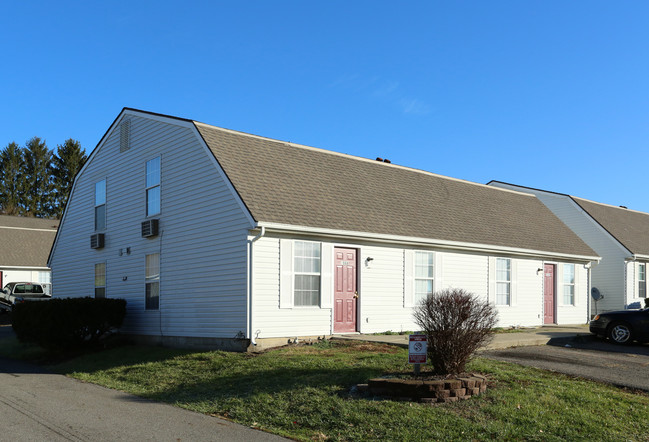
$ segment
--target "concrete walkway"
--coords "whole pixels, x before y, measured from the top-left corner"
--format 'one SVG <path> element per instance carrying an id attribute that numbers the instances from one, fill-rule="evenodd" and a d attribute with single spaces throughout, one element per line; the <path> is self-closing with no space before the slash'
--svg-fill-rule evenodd
<path id="1" fill-rule="evenodd" d="M 286 439 L 256 430 L 222 419 L 147 400 L 131 395 L 48 372 L 39 367 L 0 357 L 0 408 L 2 415 L 0 422 L 0 440 L 23 441 L 176 441 L 222 441 L 226 442 L 281 441 Z"/>
<path id="2" fill-rule="evenodd" d="M 504 332 L 495 333 L 493 339 L 490 344 L 485 347 L 484 350 L 502 349 L 512 347 L 546 345 L 553 339 L 558 338 L 574 337 L 578 335 L 589 335 L 588 325 L 570 325 L 568 326 L 546 326 L 520 329 Z M 345 335 L 336 335 L 334 339 L 362 340 L 365 341 L 386 343 L 408 348 L 408 335 L 383 335 L 361 334 L 347 334 Z"/>

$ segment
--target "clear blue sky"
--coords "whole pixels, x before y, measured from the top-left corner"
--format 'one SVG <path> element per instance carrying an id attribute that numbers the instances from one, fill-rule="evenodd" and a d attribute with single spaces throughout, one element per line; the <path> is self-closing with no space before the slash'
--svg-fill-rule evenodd
<path id="1" fill-rule="evenodd" d="M 33 136 L 41 136 L 51 149 L 72 136 L 90 153 L 123 107 L 132 107 L 196 120 L 223 127 L 370 158 L 380 156 L 398 164 L 484 184 L 494 179 L 573 195 L 649 212 L 649 1 L 427 1 L 417 2 L 355 1 L 75 1 L 24 1 L 0 3 L 0 43 L 2 50 L 0 77 L 0 147 L 14 140 L 22 145 Z"/>

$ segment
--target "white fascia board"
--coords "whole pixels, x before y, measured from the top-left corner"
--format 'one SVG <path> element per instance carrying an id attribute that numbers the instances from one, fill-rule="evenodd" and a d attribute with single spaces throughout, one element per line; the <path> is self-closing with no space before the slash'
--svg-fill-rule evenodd
<path id="1" fill-rule="evenodd" d="M 51 232 L 55 232 L 58 230 L 56 229 L 48 229 L 32 228 L 18 227 L 0 226 L 0 229 L 17 230 L 26 231 L 30 231 Z"/>
<path id="2" fill-rule="evenodd" d="M 374 233 L 337 230 L 333 229 L 288 225 L 284 224 L 260 222 L 256 226 L 263 227 L 268 231 L 280 233 L 288 233 L 311 234 L 330 237 L 369 240 L 376 242 L 407 245 L 432 246 L 440 248 L 488 253 L 549 258 L 559 258 L 590 262 L 599 262 L 602 257 L 569 254 L 510 247 L 462 242 L 394 235 L 381 235 Z"/>
<path id="3" fill-rule="evenodd" d="M 0 270 L 10 269 L 13 270 L 52 270 L 48 267 L 42 266 L 10 266 L 0 265 Z"/>
<path id="4" fill-rule="evenodd" d="M 624 259 L 627 261 L 633 261 L 644 260 L 649 261 L 649 255 L 639 254 L 634 254 Z"/>

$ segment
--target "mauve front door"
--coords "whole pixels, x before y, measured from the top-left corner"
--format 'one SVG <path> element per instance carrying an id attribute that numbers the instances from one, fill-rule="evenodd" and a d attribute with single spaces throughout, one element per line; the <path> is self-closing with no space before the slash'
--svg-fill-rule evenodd
<path id="1" fill-rule="evenodd" d="M 357 331 L 356 325 L 357 305 L 358 300 L 356 271 L 357 267 L 356 259 L 357 255 L 356 249 L 339 248 L 335 248 L 334 301 L 334 333 L 345 333 Z"/>

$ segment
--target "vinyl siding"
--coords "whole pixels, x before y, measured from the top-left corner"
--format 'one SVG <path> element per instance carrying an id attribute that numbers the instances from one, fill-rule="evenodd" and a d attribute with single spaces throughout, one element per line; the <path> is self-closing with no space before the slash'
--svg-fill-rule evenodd
<path id="1" fill-rule="evenodd" d="M 252 319 L 253 323 L 253 332 L 257 338 L 306 336 L 304 335 L 331 335 L 331 308 L 303 307 L 280 308 L 279 304 L 280 294 L 280 239 L 276 237 L 266 236 L 256 241 L 253 246 L 253 270 L 254 274 L 252 295 L 253 299 Z"/>
<path id="2" fill-rule="evenodd" d="M 588 271 L 583 265 L 575 264 L 575 301 L 574 305 L 566 305 L 563 301 L 563 286 L 562 288 L 563 279 L 562 270 L 557 270 L 557 306 L 556 310 L 557 318 L 557 323 L 562 324 L 579 324 L 587 322 L 588 318 L 588 304 L 589 300 Z M 560 269 L 563 267 L 559 264 L 556 268 Z"/>
<path id="3" fill-rule="evenodd" d="M 57 296 L 94 296 L 94 264 L 106 262 L 106 297 L 126 299 L 128 312 L 123 329 L 127 332 L 148 335 L 214 337 L 234 337 L 237 333 L 246 331 L 247 234 L 250 227 L 248 219 L 215 165 L 211 154 L 205 150 L 192 128 L 151 118 L 129 116 L 131 123 L 130 150 L 119 153 L 119 124 L 107 135 L 77 179 L 74 188 L 51 260 Z M 146 219 L 145 170 L 146 161 L 161 156 L 161 213 L 153 217 L 160 219 L 160 235 L 149 240 L 140 236 L 140 223 Z M 106 247 L 101 250 L 90 250 L 89 239 L 94 232 L 94 183 L 106 178 Z M 160 310 L 147 312 L 144 308 L 145 254 L 160 253 Z"/>
<path id="4" fill-rule="evenodd" d="M 556 194 L 499 183 L 493 183 L 494 186 L 533 194 L 544 204 L 602 258 L 598 265 L 594 263 L 591 278 L 592 287 L 597 287 L 605 297 L 596 304 L 599 311 L 619 309 L 624 308 L 625 272 L 624 261 L 630 254 L 624 247 L 575 203 L 572 199 L 565 195 Z M 595 313 L 595 302 L 592 302 L 591 314 Z"/>
<path id="5" fill-rule="evenodd" d="M 412 317 L 414 307 L 405 302 L 407 289 L 405 265 L 407 253 L 417 250 L 425 250 L 373 244 L 368 242 L 355 244 L 330 242 L 325 240 L 320 243 L 358 249 L 358 279 L 359 283 L 358 330 L 362 333 L 414 331 L 419 330 Z M 332 329 L 332 309 L 316 307 L 280 308 L 281 272 L 280 238 L 268 234 L 254 243 L 253 260 L 254 283 L 253 292 L 253 326 L 259 338 L 316 335 L 330 334 Z M 545 263 L 537 259 L 511 258 L 516 269 L 515 278 L 512 282 L 514 289 L 512 306 L 498 306 L 499 326 L 538 326 L 543 324 L 543 272 L 536 272 Z M 435 251 L 435 274 L 434 291 L 449 288 L 462 288 L 494 303 L 495 297 L 489 277 L 489 261 L 495 258 L 481 254 L 440 251 Z M 579 273 L 576 290 L 577 304 L 573 306 L 561 306 L 557 291 L 557 323 L 562 324 L 584 323 L 586 319 L 587 293 L 587 273 L 582 264 L 574 264 Z M 369 265 L 364 264 L 369 256 L 373 258 Z M 318 238 L 308 238 L 314 242 Z"/>

